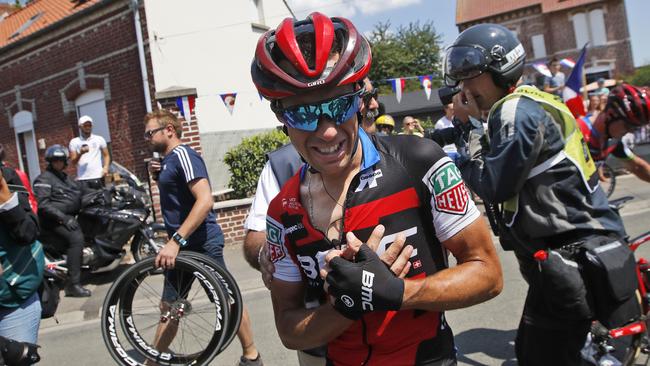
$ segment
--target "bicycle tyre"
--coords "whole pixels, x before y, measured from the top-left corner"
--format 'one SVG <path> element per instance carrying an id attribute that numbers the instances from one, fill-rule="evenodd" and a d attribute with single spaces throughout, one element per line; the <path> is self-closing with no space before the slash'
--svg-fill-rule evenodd
<path id="1" fill-rule="evenodd" d="M 150 275 L 160 275 L 162 271 L 153 267 L 154 258 L 146 259 L 134 265 L 122 274 L 114 283 L 108 291 L 102 310 L 101 322 L 102 336 L 111 356 L 121 365 L 142 364 L 133 358 L 133 352 L 127 352 L 118 335 L 117 328 L 119 323 L 123 334 L 138 355 L 162 365 L 207 365 L 219 352 L 226 335 L 225 330 L 228 329 L 229 307 L 220 305 L 226 303 L 226 297 L 219 281 L 214 275 L 201 264 L 189 258 L 177 257 L 175 266 L 178 271 L 187 271 L 196 277 L 199 286 L 205 290 L 208 296 L 210 310 L 214 305 L 216 325 L 204 349 L 200 351 L 185 355 L 180 355 L 173 352 L 161 352 L 156 350 L 139 332 L 132 317 L 133 311 L 133 299 L 135 292 Z M 159 303 L 162 293 L 156 295 Z M 193 278 L 189 286 L 195 282 Z"/>
<path id="2" fill-rule="evenodd" d="M 196 251 L 182 251 L 179 255 L 195 260 L 208 268 L 221 282 L 226 294 L 228 295 L 230 307 L 230 319 L 228 328 L 226 332 L 226 337 L 220 349 L 219 353 L 225 350 L 235 338 L 240 327 L 243 311 L 243 299 L 236 281 L 229 271 L 221 266 L 210 256 L 197 252 Z"/>
<path id="3" fill-rule="evenodd" d="M 156 248 L 150 248 L 150 244 L 146 242 L 149 240 L 141 235 L 136 236 L 133 240 L 134 240 L 131 245 L 131 251 L 135 262 L 139 262 L 149 257 L 156 256 L 160 249 L 167 243 L 168 239 L 168 235 L 166 229 L 162 228 L 152 228 L 153 234 L 153 240 L 155 244 Z"/>

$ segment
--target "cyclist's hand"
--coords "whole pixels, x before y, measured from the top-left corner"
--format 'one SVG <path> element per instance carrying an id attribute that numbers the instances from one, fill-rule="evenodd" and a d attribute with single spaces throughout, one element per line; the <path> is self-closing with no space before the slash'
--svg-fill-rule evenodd
<path id="1" fill-rule="evenodd" d="M 275 272 L 275 268 L 268 255 L 267 246 L 263 244 L 259 258 L 259 262 L 260 270 L 264 284 L 269 290 L 273 279 L 273 273 Z"/>
<path id="2" fill-rule="evenodd" d="M 401 307 L 404 288 L 404 280 L 397 277 L 390 270 L 379 258 L 374 251 L 366 245 L 362 245 L 355 257 L 356 262 L 352 263 L 338 256 L 331 259 L 328 264 L 331 269 L 325 280 L 329 285 L 329 292 L 334 298 L 334 308 L 344 316 L 353 319 L 358 318 L 359 314 L 375 311 L 397 310 Z M 348 233 L 348 240 L 353 239 L 350 232 Z"/>
<path id="3" fill-rule="evenodd" d="M 169 240 L 166 245 L 162 248 L 156 257 L 155 262 L 155 267 L 158 268 L 169 269 L 173 269 L 175 265 L 175 260 L 180 250 L 180 246 L 173 240 Z"/>

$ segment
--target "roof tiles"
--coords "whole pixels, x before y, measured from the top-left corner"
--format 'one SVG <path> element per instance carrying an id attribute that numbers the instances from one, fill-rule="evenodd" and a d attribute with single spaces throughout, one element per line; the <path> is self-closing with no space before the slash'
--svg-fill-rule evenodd
<path id="1" fill-rule="evenodd" d="M 0 48 L 4 47 L 63 19 L 75 13 L 91 6 L 102 0 L 89 0 L 82 2 L 67 0 L 35 0 L 22 9 L 11 14 L 0 23 Z M 13 37 L 11 36 L 33 17 L 41 12 L 42 14 L 39 18 L 17 35 Z"/>

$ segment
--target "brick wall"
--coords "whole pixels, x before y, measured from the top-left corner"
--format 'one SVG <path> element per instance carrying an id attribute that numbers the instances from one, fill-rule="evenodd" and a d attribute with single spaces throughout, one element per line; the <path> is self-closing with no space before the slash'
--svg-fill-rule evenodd
<path id="1" fill-rule="evenodd" d="M 243 243 L 245 232 L 243 226 L 250 208 L 250 203 L 244 203 L 244 204 L 228 207 L 220 208 L 216 210 L 217 216 L 217 220 L 223 231 L 226 245 L 233 245 Z"/>
<path id="2" fill-rule="evenodd" d="M 36 139 L 45 139 L 46 145 L 61 144 L 67 146 L 69 141 L 78 134 L 74 101 L 84 91 L 94 89 L 104 90 L 107 114 L 112 141 L 111 148 L 113 159 L 132 170 L 140 177 L 144 176 L 143 158 L 149 154 L 142 136 L 144 129 L 142 118 L 146 112 L 133 15 L 128 6 L 128 1 L 102 2 L 93 12 L 66 24 L 59 29 L 37 36 L 24 44 L 0 48 L 0 107 L 0 126 L 0 143 L 4 143 L 8 163 L 18 166 L 18 160 L 14 130 L 9 128 L 11 116 L 21 110 L 26 110 L 35 115 L 34 128 Z M 33 100 L 34 111 L 29 103 L 16 104 L 16 91 L 18 86 L 21 98 Z M 41 165 L 44 169 L 43 150 L 39 150 Z M 151 76 L 151 62 L 147 65 Z M 143 35 L 148 34 L 143 24 Z M 141 19 L 145 19 L 142 7 Z"/>

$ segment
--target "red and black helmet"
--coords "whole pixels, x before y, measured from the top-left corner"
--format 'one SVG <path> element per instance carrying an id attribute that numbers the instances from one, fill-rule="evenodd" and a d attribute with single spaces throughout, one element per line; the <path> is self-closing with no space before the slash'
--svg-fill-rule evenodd
<path id="1" fill-rule="evenodd" d="M 319 12 L 314 12 L 301 22 L 287 17 L 275 30 L 271 30 L 262 35 L 258 41 L 251 69 L 252 79 L 260 94 L 270 100 L 280 99 L 315 89 L 351 84 L 363 80 L 370 68 L 372 57 L 369 43 L 348 19 L 336 17 L 330 18 Z M 306 62 L 300 47 L 297 39 L 305 35 L 313 37 L 313 50 L 309 50 L 314 57 L 313 67 Z M 338 51 L 339 56 L 334 65 L 327 65 L 332 51 Z"/>
<path id="2" fill-rule="evenodd" d="M 608 97 L 607 106 L 607 110 L 611 120 L 617 119 L 621 119 L 630 125 L 636 127 L 640 127 L 650 123 L 650 95 L 646 90 L 624 83 L 612 89 Z"/>

